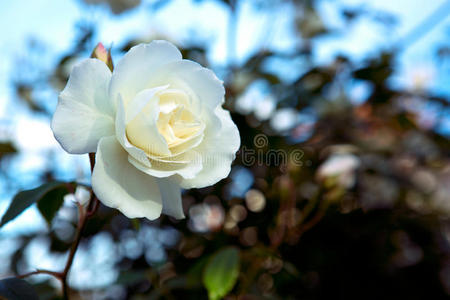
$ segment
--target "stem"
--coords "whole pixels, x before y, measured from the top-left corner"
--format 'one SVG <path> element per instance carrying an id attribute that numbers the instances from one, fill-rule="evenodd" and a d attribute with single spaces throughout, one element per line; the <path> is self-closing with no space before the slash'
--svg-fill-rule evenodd
<path id="1" fill-rule="evenodd" d="M 68 258 L 65 265 L 63 272 L 57 272 L 41 269 L 37 269 L 36 271 L 17 276 L 19 278 L 24 278 L 32 275 L 41 274 L 45 274 L 50 275 L 56 278 L 61 281 L 63 297 L 63 299 L 68 300 L 69 298 L 69 287 L 67 283 L 67 278 L 73 263 L 74 258 L 82 237 L 82 233 L 85 226 L 86 222 L 90 217 L 94 215 L 97 210 L 99 206 L 99 202 L 93 191 L 91 191 L 91 197 L 87 206 L 86 210 L 80 203 L 76 202 L 78 209 L 79 217 L 75 239 L 71 247 Z M 89 153 L 89 156 L 91 168 L 91 174 L 94 168 L 95 160 L 95 153 Z"/>
<path id="2" fill-rule="evenodd" d="M 87 219 L 91 217 L 95 213 L 99 206 L 99 202 L 95 195 L 93 191 L 91 191 L 91 197 L 89 201 L 87 212 L 82 205 L 77 202 L 78 209 L 79 213 L 79 220 L 77 228 L 76 236 L 71 248 L 69 254 L 61 279 L 62 284 L 63 298 L 68 300 L 68 292 L 69 288 L 67 282 L 67 278 L 71 267 L 73 263 L 74 258 L 82 237 L 82 233 L 86 223 Z M 91 169 L 91 174 L 94 168 L 95 162 L 95 153 L 89 153 L 89 157 Z"/>
<path id="3" fill-rule="evenodd" d="M 40 274 L 45 274 L 53 276 L 59 279 L 61 279 L 62 275 L 62 273 L 56 272 L 51 271 L 43 269 L 38 269 L 35 271 L 27 273 L 17 276 L 17 277 L 21 279 L 25 278 L 29 276 Z"/>
<path id="4" fill-rule="evenodd" d="M 69 254 L 61 279 L 62 285 L 63 297 L 64 299 L 68 299 L 68 289 L 67 280 L 68 274 L 73 263 L 74 258 L 80 242 L 85 223 L 86 223 L 87 215 L 84 211 L 80 204 L 79 209 L 80 215 L 75 239 L 70 250 Z"/>
<path id="5" fill-rule="evenodd" d="M 95 153 L 89 153 L 89 157 L 91 169 L 91 173 L 92 173 L 94 168 L 95 162 Z"/>

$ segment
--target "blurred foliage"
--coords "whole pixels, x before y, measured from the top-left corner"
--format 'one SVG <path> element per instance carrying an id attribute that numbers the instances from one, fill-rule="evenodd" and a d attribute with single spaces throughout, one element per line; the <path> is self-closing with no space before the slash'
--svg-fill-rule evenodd
<path id="1" fill-rule="evenodd" d="M 13 154 L 17 152 L 17 150 L 12 143 L 8 142 L 1 142 L 0 145 L 0 158 L 5 155 L 8 155 Z"/>
<path id="2" fill-rule="evenodd" d="M 38 295 L 34 289 L 34 287 L 25 281 L 17 278 L 7 278 L 0 281 L 0 299 L 24 299 L 35 300 L 39 299 Z"/>
<path id="3" fill-rule="evenodd" d="M 313 60 L 313 39 L 334 32 L 324 24 L 312 1 L 289 0 L 295 9 L 295 24 L 300 42 L 289 54 L 263 48 L 240 65 L 222 66 L 220 72 L 226 84 L 226 106 L 240 130 L 242 145 L 230 177 L 209 188 L 186 190 L 183 196 L 186 219 L 178 221 L 165 216 L 154 222 L 127 219 L 116 211 L 103 206 L 88 222 L 82 243 L 87 249 L 98 235 L 105 234 L 112 239 L 115 249 L 115 280 L 102 287 L 84 289 L 76 286 L 71 296 L 86 299 L 205 299 L 218 299 L 224 296 L 228 299 L 448 299 L 450 292 L 450 147 L 448 137 L 437 131 L 441 118 L 448 117 L 449 101 L 420 88 L 409 90 L 394 90 L 389 83 L 396 66 L 395 62 L 399 49 L 392 49 L 369 58 L 363 64 L 354 62 L 351 57 L 339 56 L 328 65 L 314 65 Z M 2 220 L 2 225 L 36 202 L 49 226 L 48 232 L 14 237 L 16 249 L 9 259 L 9 274 L 19 274 L 31 269 L 23 251 L 34 241 L 46 236 L 51 254 L 66 253 L 73 239 L 77 208 L 62 201 L 64 195 L 76 193 L 72 183 L 68 187 L 57 182 L 19 193 Z M 80 58 L 87 57 L 95 45 L 95 25 L 79 25 L 73 47 L 64 54 L 47 80 L 57 92 L 65 86 L 71 66 Z M 255 109 L 243 111 L 239 107 L 251 85 L 262 83 L 275 107 L 272 116 L 285 110 L 296 116 L 288 128 L 277 129 L 275 118 L 262 118 Z M 350 26 L 356 18 L 370 17 L 388 27 L 397 24 L 393 16 L 361 8 L 345 8 L 342 12 Z M 17 94 L 37 113 L 47 112 L 33 98 L 35 84 L 17 81 Z M 282 72 L 272 72 L 267 67 L 274 60 L 287 64 L 300 59 L 303 63 L 293 81 L 287 80 Z M 184 57 L 208 66 L 207 45 L 185 44 L 181 48 Z M 33 281 L 41 299 L 56 299 L 59 287 L 52 281 Z M 123 53 L 136 44 L 151 40 L 133 39 L 113 48 Z M 356 102 L 350 90 L 356 86 L 363 86 L 368 96 Z M 46 182 L 54 182 L 57 172 L 51 168 L 42 174 Z M 0 144 L 0 159 L 15 149 L 9 144 Z M 241 1 L 220 1 L 233 13 Z M 448 45 L 439 45 L 438 57 L 448 58 Z M 248 162 L 245 156 L 249 152 L 268 160 Z M 270 10 L 271 5 L 263 1 L 249 0 L 253 5 Z M 437 107 L 440 114 L 430 120 L 427 107 Z M 107 1 L 115 14 L 123 11 L 111 4 L 119 1 Z M 309 116 L 308 122 L 301 121 L 297 116 Z M 170 1 L 154 1 L 160 5 Z M 280 160 L 280 153 L 289 153 Z"/>

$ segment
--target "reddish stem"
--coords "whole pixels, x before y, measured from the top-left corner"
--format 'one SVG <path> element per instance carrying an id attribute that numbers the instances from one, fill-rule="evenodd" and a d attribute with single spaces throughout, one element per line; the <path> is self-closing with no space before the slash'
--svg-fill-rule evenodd
<path id="1" fill-rule="evenodd" d="M 69 288 L 67 282 L 67 278 L 70 270 L 73 263 L 74 258 L 82 237 L 82 233 L 86 223 L 87 219 L 93 216 L 97 210 L 99 206 L 99 202 L 92 190 L 91 192 L 91 196 L 86 210 L 79 202 L 76 202 L 78 209 L 79 215 L 79 219 L 75 239 L 71 247 L 68 258 L 65 265 L 63 272 L 57 272 L 46 270 L 41 269 L 37 269 L 36 271 L 17 276 L 19 278 L 24 278 L 33 275 L 41 274 L 45 274 L 50 275 L 60 280 L 62 285 L 63 298 L 67 300 L 69 299 Z M 89 153 L 89 157 L 91 166 L 91 173 L 94 167 L 95 161 L 95 153 Z M 69 191 L 74 189 L 70 189 L 71 185 L 68 185 Z"/>

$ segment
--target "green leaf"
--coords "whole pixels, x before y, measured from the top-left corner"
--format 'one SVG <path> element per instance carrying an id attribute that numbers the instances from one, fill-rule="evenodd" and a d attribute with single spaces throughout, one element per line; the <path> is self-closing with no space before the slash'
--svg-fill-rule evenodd
<path id="1" fill-rule="evenodd" d="M 240 265 L 239 250 L 234 247 L 229 247 L 224 249 L 223 249 L 214 254 L 208 263 L 203 273 L 203 283 L 208 291 L 209 298 L 212 300 L 219 299 L 226 295 L 234 286 L 237 280 L 239 273 Z"/>
<path id="2" fill-rule="evenodd" d="M 7 278 L 0 281 L 0 299 L 15 300 L 21 300 L 25 299 L 30 300 L 38 300 L 39 298 L 33 286 L 24 280 L 16 278 Z"/>
<path id="3" fill-rule="evenodd" d="M 62 182 L 51 182 L 42 185 L 36 188 L 31 190 L 27 190 L 19 192 L 13 199 L 8 208 L 6 212 L 3 216 L 0 222 L 0 227 L 12 220 L 19 215 L 30 206 L 35 203 L 41 200 L 44 202 L 41 207 L 46 210 L 44 217 L 47 218 L 55 215 L 56 210 L 53 211 L 57 206 L 58 210 L 62 203 L 58 204 L 48 203 L 53 201 L 50 194 L 48 198 L 47 195 L 56 189 L 66 188 L 66 184 Z M 56 200 L 57 203 L 60 200 Z"/>
<path id="4" fill-rule="evenodd" d="M 61 186 L 56 188 L 50 191 L 41 198 L 37 203 L 38 208 L 40 212 L 50 226 L 53 219 L 57 212 L 61 207 L 64 201 L 64 196 L 70 192 L 68 190 L 65 184 Z"/>

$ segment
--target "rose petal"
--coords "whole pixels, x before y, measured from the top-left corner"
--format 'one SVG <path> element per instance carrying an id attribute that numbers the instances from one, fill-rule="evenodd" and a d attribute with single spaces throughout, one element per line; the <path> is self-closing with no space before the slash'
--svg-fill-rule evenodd
<path id="1" fill-rule="evenodd" d="M 158 218 L 162 210 L 162 203 L 161 194 L 159 190 L 158 184 L 154 178 L 141 172 L 128 162 L 127 153 L 117 141 L 115 137 L 107 137 L 100 140 L 96 157 L 96 161 L 92 177 L 92 187 L 95 194 L 102 203 L 109 207 L 116 208 L 129 218 L 145 217 L 151 220 Z"/>
<path id="2" fill-rule="evenodd" d="M 108 87 L 111 76 L 111 72 L 105 64 L 97 59 L 87 59 L 76 65 L 73 69 L 70 75 L 69 80 L 64 90 L 60 93 L 57 107 L 53 117 L 51 126 L 55 137 L 64 149 L 68 152 L 74 154 L 82 154 L 96 151 L 98 142 L 102 137 L 114 135 L 113 108 L 108 97 Z"/>
<path id="3" fill-rule="evenodd" d="M 159 87 L 151 89 L 147 89 L 139 92 L 133 100 L 129 102 L 126 108 L 126 135 L 130 143 L 148 153 L 158 155 L 166 156 L 171 154 L 166 141 L 162 135 L 160 134 L 157 126 L 157 122 L 160 110 L 159 107 L 159 99 L 156 95 L 156 93 L 166 88 L 167 87 Z"/>
<path id="4" fill-rule="evenodd" d="M 129 156 L 129 162 L 133 164 L 137 168 L 143 172 L 150 175 L 155 177 L 162 178 L 169 177 L 173 175 L 178 175 L 184 178 L 194 178 L 202 169 L 202 159 L 199 153 L 191 150 L 176 157 L 169 160 L 154 160 L 150 159 L 151 167 L 149 167 L 141 163 L 132 156 Z"/>
<path id="5" fill-rule="evenodd" d="M 126 132 L 126 114 L 123 102 L 120 96 L 119 98 L 119 103 L 117 107 L 117 111 L 115 125 L 116 137 L 119 142 L 126 151 L 137 161 L 147 167 L 152 167 L 147 157 L 147 155 L 143 150 L 136 147 L 130 143 L 127 137 Z"/>
<path id="6" fill-rule="evenodd" d="M 159 86 L 165 84 L 170 84 L 170 88 L 179 89 L 189 94 L 192 98 L 196 99 L 196 103 L 193 103 L 193 108 L 198 112 L 200 107 L 205 105 L 213 109 L 224 102 L 225 90 L 222 81 L 217 78 L 213 71 L 203 67 L 198 63 L 188 60 L 182 60 L 180 61 L 175 61 L 161 67 L 151 79 L 148 84 L 149 87 Z"/>
<path id="7" fill-rule="evenodd" d="M 148 44 L 142 44 L 132 47 L 118 63 L 115 68 L 111 79 L 110 94 L 114 101 L 118 101 L 118 95 L 121 95 L 125 104 L 132 100 L 138 92 L 151 87 L 148 83 L 151 79 L 157 75 L 157 70 L 161 66 L 171 62 L 181 60 L 182 56 L 178 49 L 172 44 L 166 41 L 156 40 Z"/>
<path id="8" fill-rule="evenodd" d="M 161 192 L 163 204 L 163 213 L 171 216 L 177 219 L 181 219 L 185 217 L 183 210 L 181 194 L 181 189 L 179 185 L 166 178 L 158 178 L 157 180 L 159 188 Z"/>
<path id="9" fill-rule="evenodd" d="M 231 169 L 231 164 L 240 145 L 240 138 L 238 129 L 231 119 L 229 112 L 218 106 L 214 112 L 221 122 L 221 126 L 219 131 L 213 132 L 209 130 L 205 131 L 205 136 L 202 143 L 194 151 L 198 151 L 202 160 L 202 170 L 193 178 L 189 179 L 178 176 L 176 178 L 182 188 L 200 188 L 212 185 L 216 183 L 220 180 L 228 176 Z M 208 129 L 208 123 L 206 128 Z"/>

